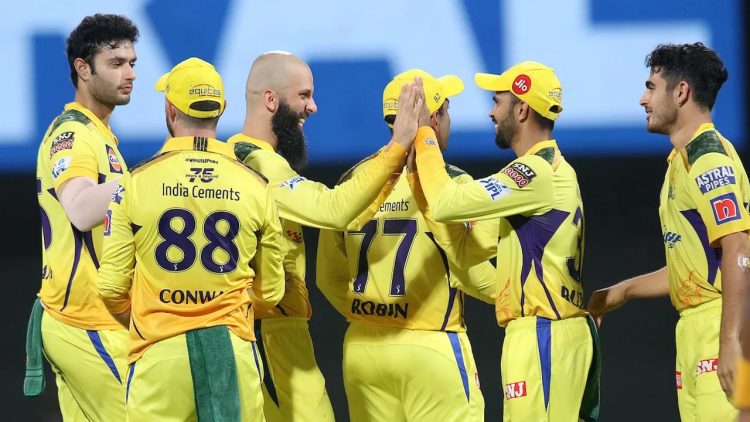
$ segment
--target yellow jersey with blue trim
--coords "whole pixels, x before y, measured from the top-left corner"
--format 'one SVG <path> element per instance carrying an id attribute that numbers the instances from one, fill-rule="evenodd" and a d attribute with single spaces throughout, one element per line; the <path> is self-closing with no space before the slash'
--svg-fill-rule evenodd
<path id="1" fill-rule="evenodd" d="M 585 315 L 581 277 L 581 265 L 583 253 L 584 213 L 576 173 L 564 158 L 554 140 L 541 141 L 494 175 L 465 184 L 454 183 L 445 170 L 445 164 L 431 127 L 420 127 L 415 141 L 417 168 L 423 191 L 433 217 L 438 221 L 447 223 L 500 218 L 499 239 L 497 246 L 497 263 L 498 291 L 495 305 L 498 324 L 504 327 L 511 320 L 526 316 L 534 316 L 557 320 Z"/>
<path id="2" fill-rule="evenodd" d="M 104 250 L 97 286 L 104 303 L 114 315 L 131 311 L 129 361 L 134 362 L 153 343 L 198 328 L 225 325 L 244 340 L 255 341 L 253 327 L 254 309 L 262 310 L 274 307 L 284 294 L 282 261 L 281 230 L 275 202 L 265 179 L 239 162 L 228 144 L 214 139 L 198 137 L 180 137 L 168 139 L 159 154 L 135 168 L 125 177 L 113 194 L 107 214 L 104 233 Z"/>
<path id="3" fill-rule="evenodd" d="M 721 298 L 722 284 L 720 265 L 722 252 L 718 241 L 727 234 L 750 231 L 750 219 L 748 215 L 748 203 L 750 199 L 750 184 L 744 168 L 732 144 L 717 131 L 713 124 L 707 123 L 700 126 L 685 147 L 671 152 L 668 159 L 668 166 L 660 196 L 659 212 L 665 249 L 671 301 L 678 311 L 693 307 Z"/>
<path id="4" fill-rule="evenodd" d="M 268 142 L 239 133 L 228 139 L 228 144 L 234 148 L 237 158 L 250 168 L 265 176 L 277 202 L 283 230 L 284 264 L 286 286 L 284 298 L 276 307 L 256 314 L 256 318 L 301 317 L 309 319 L 312 314 L 305 279 L 306 271 L 305 248 L 302 226 L 333 229 L 342 229 L 377 197 L 389 176 L 400 166 L 405 156 L 405 150 L 393 141 L 380 151 L 362 175 L 332 189 L 321 183 L 307 179 L 293 170 L 285 158 L 278 154 Z"/>
<path id="5" fill-rule="evenodd" d="M 110 128 L 98 119 L 96 115 L 80 103 L 74 102 L 66 105 L 62 114 L 56 117 L 47 130 L 38 150 L 36 179 L 37 195 L 41 214 L 42 236 L 42 281 L 39 296 L 48 314 L 59 321 L 78 328 L 91 330 L 114 329 L 122 327 L 109 313 L 96 292 L 96 278 L 102 251 L 103 224 L 84 232 L 73 226 L 58 199 L 57 190 L 67 181 L 76 177 L 84 177 L 101 184 L 127 174 L 128 169 L 118 149 L 118 141 Z"/>
<path id="6" fill-rule="evenodd" d="M 331 304 L 351 322 L 362 322 L 370 324 L 418 330 L 464 332 L 466 328 L 463 317 L 464 293 L 468 293 L 487 302 L 492 302 L 496 293 L 495 267 L 487 260 L 494 255 L 497 236 L 497 223 L 492 220 L 475 225 L 458 224 L 454 231 L 488 230 L 488 244 L 472 243 L 473 247 L 482 249 L 476 254 L 486 256 L 484 261 L 465 269 L 457 265 L 450 249 L 443 248 L 436 237 L 437 230 L 445 237 L 449 232 L 433 221 L 420 205 L 411 185 L 419 182 L 410 181 L 405 171 L 396 181 L 390 193 L 368 220 L 360 216 L 364 223 L 359 229 L 340 232 L 327 230 L 321 231 L 318 246 L 316 283 Z M 458 184 L 474 180 L 457 167 L 448 165 L 447 170 Z M 468 235 L 458 233 L 453 237 L 460 242 Z M 361 169 L 358 165 L 349 175 L 355 175 Z M 454 238 L 448 237 L 442 240 L 449 242 Z"/>

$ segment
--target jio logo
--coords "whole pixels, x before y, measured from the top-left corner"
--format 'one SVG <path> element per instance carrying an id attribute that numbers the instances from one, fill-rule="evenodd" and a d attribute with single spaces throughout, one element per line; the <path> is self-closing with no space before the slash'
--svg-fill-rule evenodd
<path id="1" fill-rule="evenodd" d="M 528 75 L 523 74 L 519 74 L 515 79 L 512 86 L 512 91 L 517 95 L 522 95 L 527 94 L 531 87 L 531 80 Z"/>

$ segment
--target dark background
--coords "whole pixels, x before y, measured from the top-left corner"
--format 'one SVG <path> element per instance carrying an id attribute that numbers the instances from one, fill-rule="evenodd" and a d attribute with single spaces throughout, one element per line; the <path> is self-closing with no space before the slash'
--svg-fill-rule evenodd
<path id="1" fill-rule="evenodd" d="M 604 158 L 569 159 L 578 172 L 585 206 L 586 224 L 584 283 L 587 294 L 627 277 L 657 269 L 664 265 L 664 254 L 657 211 L 658 195 L 666 165 L 664 157 L 618 157 Z M 666 299 L 632 302 L 606 318 L 600 333 L 603 356 L 601 421 L 623 421 L 642 420 L 665 421 L 678 420 L 674 375 L 674 328 L 678 314 Z M 3 289 L 0 295 L 0 310 L 3 323 L 0 351 L 1 373 L 2 420 L 59 420 L 53 376 L 49 376 L 47 389 L 41 398 L 25 398 L 22 394 L 25 331 L 28 314 L 39 284 L 40 258 L 40 241 L 34 179 L 32 173 L 1 177 L 3 208 L 2 220 L 6 224 L 0 261 Z M 503 331 L 495 324 L 493 307 L 472 299 L 466 302 L 466 317 L 485 399 L 487 420 L 500 420 L 502 402 L 499 363 Z M 314 313 L 310 324 L 319 364 L 327 380 L 328 389 L 339 421 L 347 420 L 346 401 L 341 374 L 342 342 L 346 324 L 315 289 L 313 279 L 308 279 Z M 346 168 L 342 166 L 311 168 L 303 173 L 331 185 Z M 503 165 L 499 162 L 455 163 L 479 178 L 496 171 Z M 306 230 L 308 250 L 308 275 L 314 275 L 314 256 L 317 234 L 316 230 Z M 665 154 L 669 151 L 668 139 L 664 136 Z"/>

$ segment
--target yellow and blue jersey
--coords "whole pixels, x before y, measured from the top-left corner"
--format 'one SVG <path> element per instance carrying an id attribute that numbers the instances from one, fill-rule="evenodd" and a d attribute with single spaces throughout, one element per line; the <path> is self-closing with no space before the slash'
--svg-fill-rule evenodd
<path id="1" fill-rule="evenodd" d="M 428 127 L 421 127 L 416 140 L 418 173 L 425 196 L 435 220 L 448 223 L 500 218 L 499 239 L 497 246 L 497 272 L 498 292 L 496 300 L 496 315 L 499 325 L 506 326 L 510 320 L 526 316 L 536 316 L 554 320 L 558 320 L 585 315 L 581 279 L 581 264 L 583 253 L 584 213 L 576 173 L 563 157 L 554 139 L 539 142 L 496 174 L 462 185 L 453 181 L 448 174 L 433 131 Z"/>
<path id="2" fill-rule="evenodd" d="M 102 251 L 103 224 L 82 233 L 71 223 L 58 199 L 57 190 L 67 181 L 76 177 L 84 177 L 101 184 L 128 173 L 127 167 L 118 150 L 118 141 L 108 126 L 103 123 L 89 110 L 81 104 L 74 102 L 66 105 L 64 111 L 50 125 L 39 148 L 37 162 L 37 194 L 41 212 L 43 255 L 42 282 L 39 296 L 48 314 L 57 320 L 78 328 L 91 330 L 117 329 L 122 327 L 109 313 L 99 297 L 96 287 L 96 278 Z"/>
<path id="3" fill-rule="evenodd" d="M 744 168 L 733 146 L 715 129 L 713 124 L 705 124 L 700 126 L 687 145 L 678 151 L 673 150 L 668 158 L 669 165 L 660 196 L 659 214 L 661 219 L 672 303 L 679 311 L 721 298 L 722 286 L 720 266 L 721 260 L 721 250 L 717 240 L 728 234 L 750 230 L 750 218 L 747 210 L 750 199 L 750 184 Z"/>
<path id="4" fill-rule="evenodd" d="M 403 161 L 405 152 L 403 148 L 392 142 L 378 153 L 362 175 L 332 189 L 321 183 L 307 179 L 294 171 L 284 157 L 274 151 L 272 146 L 266 142 L 240 133 L 233 136 L 227 141 L 234 149 L 239 160 L 268 179 L 270 188 L 278 205 L 283 231 L 285 294 L 281 302 L 272 309 L 256 313 L 256 318 L 301 317 L 309 319 L 312 313 L 305 283 L 306 260 L 302 226 L 333 229 L 343 228 L 371 203 L 381 190 L 386 180 Z"/>
<path id="5" fill-rule="evenodd" d="M 131 310 L 129 363 L 137 360 L 150 345 L 193 329 L 222 325 L 227 326 L 243 340 L 255 340 L 253 328 L 253 311 L 273 307 L 284 294 L 282 266 L 281 230 L 275 203 L 269 187 L 263 178 L 237 161 L 232 148 L 221 141 L 205 138 L 181 137 L 169 139 L 158 155 L 133 170 L 113 193 L 105 224 L 104 254 L 99 272 L 98 289 L 108 309 L 116 314 Z"/>
<path id="6" fill-rule="evenodd" d="M 319 239 L 316 282 L 327 298 L 349 321 L 418 330 L 464 332 L 463 310 L 464 292 L 469 292 L 490 303 L 496 291 L 494 268 L 486 259 L 493 257 L 497 236 L 497 221 L 483 222 L 477 226 L 458 224 L 454 229 L 454 239 L 464 239 L 473 230 L 484 230 L 490 234 L 484 237 L 493 240 L 483 245 L 473 245 L 480 248 L 485 260 L 465 270 L 457 265 L 450 249 L 443 248 L 435 235 L 445 237 L 442 242 L 451 242 L 450 232 L 431 219 L 419 202 L 419 190 L 414 194 L 418 181 L 410 180 L 404 172 L 395 182 L 390 193 L 371 216 L 359 215 L 362 228 L 348 230 L 344 232 L 322 231 Z M 457 183 L 467 183 L 473 179 L 455 166 L 446 167 Z M 355 177 L 360 170 L 359 165 L 346 176 Z"/>

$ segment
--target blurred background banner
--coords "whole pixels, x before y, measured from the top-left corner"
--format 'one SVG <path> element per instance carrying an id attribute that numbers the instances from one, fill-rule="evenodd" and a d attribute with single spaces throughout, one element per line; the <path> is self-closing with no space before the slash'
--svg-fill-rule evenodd
<path id="1" fill-rule="evenodd" d="M 286 50 L 301 56 L 313 69 L 319 113 L 306 123 L 312 165 L 358 161 L 390 136 L 382 122 L 381 96 L 383 87 L 394 74 L 417 66 L 437 75 L 453 73 L 465 80 L 465 92 L 451 100 L 452 140 L 451 159 L 475 159 L 498 154 L 492 142 L 493 130 L 488 115 L 492 96 L 473 85 L 474 72 L 498 73 L 520 60 L 537 60 L 555 68 L 563 84 L 564 110 L 555 133 L 568 156 L 666 154 L 669 144 L 645 132 L 645 115 L 638 102 L 648 75 L 643 59 L 658 43 L 702 41 L 719 52 L 729 69 L 730 79 L 720 93 L 714 113 L 718 128 L 739 147 L 746 142 L 743 124 L 745 114 L 740 1 L 634 0 L 507 0 L 498 2 L 463 0 L 382 0 L 375 2 L 351 2 L 336 0 L 297 1 L 183 0 L 144 0 L 114 1 L 37 0 L 14 2 L 11 18 L 4 21 L 1 49 L 5 101 L 0 102 L 0 172 L 21 172 L 33 170 L 37 146 L 49 122 L 74 97 L 65 52 L 65 38 L 85 15 L 101 12 L 124 13 L 142 30 L 137 47 L 137 77 L 131 103 L 116 110 L 111 121 L 127 161 L 132 164 L 156 152 L 164 138 L 163 97 L 152 88 L 157 78 L 178 62 L 193 55 L 214 63 L 224 77 L 228 108 L 218 127 L 223 138 L 240 130 L 244 116 L 244 84 L 250 64 L 257 55 L 267 50 Z"/>

